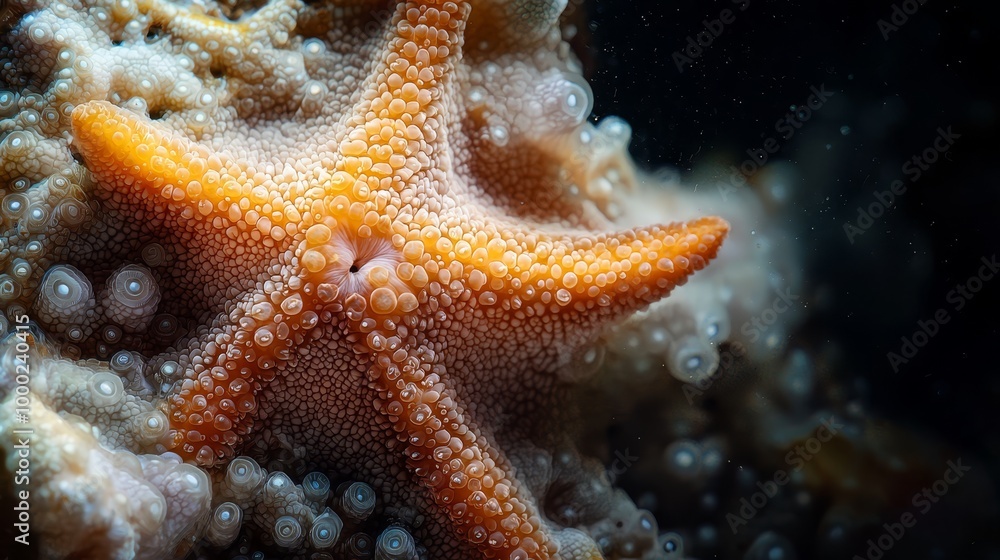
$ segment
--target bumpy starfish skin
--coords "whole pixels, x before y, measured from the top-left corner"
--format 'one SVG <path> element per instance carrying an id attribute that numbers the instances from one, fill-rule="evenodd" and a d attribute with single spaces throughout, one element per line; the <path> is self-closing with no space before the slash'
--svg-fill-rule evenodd
<path id="1" fill-rule="evenodd" d="M 230 264 L 257 272 L 253 286 L 232 298 L 210 329 L 180 354 L 187 373 L 168 398 L 173 446 L 180 454 L 207 466 L 227 457 L 252 433 L 261 408 L 285 415 L 307 429 L 283 428 L 312 448 L 322 448 L 326 421 L 315 419 L 350 404 L 329 394 L 347 390 L 352 403 L 360 393 L 387 424 L 402 442 L 408 469 L 427 486 L 459 535 L 491 558 L 548 558 L 557 547 L 531 499 L 472 412 L 464 407 L 453 384 L 465 378 L 481 378 L 498 369 L 538 375 L 566 361 L 558 354 L 587 340 L 600 325 L 659 298 L 715 254 L 727 228 L 717 219 L 610 234 L 564 231 L 556 227 L 527 227 L 475 204 L 453 162 L 461 153 L 449 148 L 449 80 L 461 52 L 463 26 L 470 10 L 466 3 L 408 3 L 397 14 L 393 33 L 355 108 L 345 116 L 338 152 L 317 163 L 305 157 L 289 161 L 282 174 L 272 176 L 179 137 L 106 102 L 81 104 L 72 114 L 76 143 L 91 170 L 107 188 L 136 199 L 161 197 L 176 206 L 169 228 L 192 229 L 184 224 L 198 219 L 212 224 L 215 238 L 198 240 L 223 263 L 236 247 L 262 246 L 268 249 Z M 263 388 L 276 377 L 307 391 L 271 392 L 267 398 L 292 403 L 292 409 L 273 401 L 261 406 Z"/>
<path id="2" fill-rule="evenodd" d="M 96 180 L 105 223 L 122 235 L 159 240 L 174 253 L 163 294 L 177 315 L 211 317 L 180 343 L 150 358 L 153 372 L 174 361 L 182 370 L 160 405 L 169 420 L 167 448 L 206 468 L 224 463 L 261 434 L 275 434 L 307 449 L 313 463 L 372 482 L 386 502 L 413 505 L 428 516 L 414 534 L 438 557 L 538 558 L 601 558 L 595 543 L 549 521 L 502 446 L 522 416 L 526 427 L 558 394 L 557 370 L 571 366 L 574 353 L 608 324 L 659 299 L 714 257 L 729 227 L 718 217 L 607 234 L 610 224 L 588 204 L 572 197 L 560 173 L 563 148 L 556 134 L 523 135 L 520 145 L 506 148 L 501 140 L 514 131 L 501 129 L 461 90 L 461 80 L 484 51 L 463 46 L 465 34 L 496 32 L 496 42 L 540 40 L 534 27 L 505 38 L 486 18 L 469 21 L 476 9 L 489 16 L 507 9 L 503 3 L 423 2 L 396 6 L 382 34 L 362 50 L 372 56 L 358 76 L 338 76 L 356 85 L 340 101 L 337 123 L 299 143 L 271 138 L 230 148 L 225 139 L 237 133 L 220 127 L 216 136 L 178 129 L 102 100 L 79 104 L 72 113 L 73 143 Z M 220 52 L 232 48 L 249 61 L 269 44 L 287 42 L 298 3 L 276 1 L 241 23 L 229 23 L 156 0 L 143 0 L 138 7 L 179 38 L 213 37 Z M 556 72 L 538 89 L 575 87 Z M 96 250 L 76 262 L 95 266 L 110 255 Z M 101 244 L 83 234 L 65 249 Z M 315 83 L 321 92 L 341 88 L 332 77 L 330 84 Z"/>

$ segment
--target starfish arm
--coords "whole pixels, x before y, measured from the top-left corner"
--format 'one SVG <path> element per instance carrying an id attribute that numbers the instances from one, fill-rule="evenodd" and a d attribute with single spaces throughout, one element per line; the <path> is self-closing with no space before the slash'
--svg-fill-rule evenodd
<path id="1" fill-rule="evenodd" d="M 691 222 L 638 228 L 611 234 L 575 233 L 556 234 L 511 226 L 484 219 L 468 219 L 463 222 L 454 221 L 410 231 L 402 251 L 411 264 L 400 272 L 412 278 L 411 268 L 426 268 L 430 262 L 433 269 L 461 270 L 464 282 L 474 290 L 480 303 L 486 305 L 509 305 L 516 299 L 516 307 L 541 305 L 539 313 L 570 307 L 585 313 L 594 306 L 605 307 L 619 305 L 622 312 L 633 311 L 664 296 L 716 255 L 730 227 L 723 219 L 708 216 Z M 423 270 L 418 277 L 428 276 Z"/>
<path id="2" fill-rule="evenodd" d="M 509 464 L 494 446 L 470 424 L 466 415 L 442 379 L 443 367 L 434 365 L 435 353 L 427 348 L 409 349 L 402 338 L 395 333 L 376 329 L 369 332 L 365 341 L 368 349 L 373 352 L 373 369 L 371 375 L 380 396 L 375 407 L 390 420 L 400 440 L 406 442 L 407 464 L 430 491 L 437 505 L 447 513 L 460 536 L 478 547 L 485 557 L 524 560 L 539 560 L 551 558 L 559 546 L 546 529 L 534 501 L 514 475 Z M 596 549 L 573 557 L 598 560 L 602 557 Z M 366 324 L 375 326 L 378 322 L 369 317 Z"/>
<path id="3" fill-rule="evenodd" d="M 310 298 L 299 279 L 285 271 L 278 271 L 270 279 L 259 283 L 257 290 L 246 294 L 225 314 L 217 318 L 208 335 L 195 339 L 179 365 L 181 378 L 175 384 L 166 400 L 167 414 L 170 421 L 169 443 L 174 451 L 186 459 L 207 466 L 234 455 L 236 446 L 252 431 L 260 392 L 292 357 L 292 350 L 303 342 L 319 321 L 319 315 L 306 307 Z"/>
<path id="4" fill-rule="evenodd" d="M 231 157 L 211 150 L 180 135 L 163 129 L 154 122 L 105 101 L 85 103 L 75 108 L 72 115 L 75 145 L 87 162 L 90 170 L 104 183 L 138 192 L 140 196 L 159 197 L 162 201 L 183 207 L 182 217 L 210 220 L 221 218 L 234 225 L 247 226 L 278 242 L 295 233 L 303 216 L 289 199 L 298 193 L 273 189 L 274 181 Z"/>
<path id="5" fill-rule="evenodd" d="M 436 196 L 429 175 L 431 169 L 449 166 L 444 143 L 443 111 L 441 106 L 447 79 L 460 55 L 463 29 L 470 10 L 466 3 L 426 1 L 402 4 L 393 21 L 393 36 L 379 58 L 379 63 L 366 88 L 363 98 L 351 112 L 346 123 L 348 130 L 340 143 L 335 172 L 325 186 L 327 204 L 337 197 L 346 195 L 351 201 L 364 203 L 365 212 L 376 212 L 388 206 L 399 208 L 410 198 L 423 199 Z"/>

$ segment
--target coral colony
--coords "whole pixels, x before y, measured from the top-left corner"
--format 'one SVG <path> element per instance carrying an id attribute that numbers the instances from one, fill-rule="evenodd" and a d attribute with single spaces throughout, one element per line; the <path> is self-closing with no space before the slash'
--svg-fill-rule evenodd
<path id="1" fill-rule="evenodd" d="M 722 545 L 720 538 L 658 528 L 657 519 L 677 519 L 650 494 L 630 496 L 613 485 L 620 474 L 706 487 L 734 443 L 709 429 L 699 402 L 727 373 L 755 364 L 774 372 L 759 391 L 777 404 L 815 392 L 812 357 L 785 344 L 803 313 L 795 247 L 766 218 L 782 206 L 762 173 L 722 197 L 712 188 L 695 191 L 639 171 L 626 152 L 631 129 L 616 117 L 590 122 L 591 93 L 567 41 L 574 31 L 559 19 L 565 3 L 492 1 L 387 3 L 358 0 L 189 3 L 164 0 L 9 0 L 0 22 L 0 309 L 0 442 L 16 518 L 10 547 L 32 543 L 45 558 L 236 558 L 528 559 L 677 558 Z M 815 466 L 813 443 L 853 437 L 834 417 L 776 404 L 752 423 L 778 449 L 805 446 L 799 469 Z M 664 393 L 658 422 L 635 427 L 657 451 L 588 450 L 616 415 L 627 418 L 643 390 L 637 379 Z M 753 542 L 763 555 L 789 545 L 770 531 Z M 717 507 L 718 531 L 748 522 Z M 809 485 L 789 468 L 779 485 Z M 577 412 L 597 399 L 594 415 Z"/>

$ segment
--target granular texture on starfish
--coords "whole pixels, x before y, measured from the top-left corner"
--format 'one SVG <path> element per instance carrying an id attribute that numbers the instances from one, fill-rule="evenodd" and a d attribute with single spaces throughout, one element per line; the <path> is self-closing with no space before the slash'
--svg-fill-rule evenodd
<path id="1" fill-rule="evenodd" d="M 469 314 L 458 336 L 474 348 L 481 336 L 484 356 L 511 361 L 539 352 L 531 347 L 580 343 L 600 325 L 658 299 L 714 255 L 728 227 L 721 220 L 708 218 L 684 225 L 645 228 L 611 235 L 526 228 L 457 206 L 445 170 L 432 164 L 435 154 L 446 162 L 447 143 L 426 141 L 437 137 L 431 117 L 446 118 L 432 102 L 440 96 L 446 72 L 435 69 L 426 47 L 458 53 L 458 31 L 437 28 L 449 23 L 459 30 L 463 15 L 411 7 L 397 25 L 399 35 L 386 57 L 387 75 L 372 86 L 383 93 L 354 111 L 366 117 L 343 140 L 333 175 L 313 188 L 283 186 L 269 189 L 254 183 L 244 165 L 171 135 L 107 103 L 83 104 L 73 112 L 77 143 L 95 176 L 135 196 L 158 196 L 183 205 L 186 219 L 219 220 L 217 228 L 256 231 L 275 245 L 281 267 L 270 288 L 247 296 L 230 311 L 229 324 L 218 328 L 214 353 L 204 351 L 170 401 L 174 442 L 182 454 L 207 464 L 229 456 L 251 428 L 258 392 L 289 359 L 326 306 L 343 311 L 347 333 L 365 337 L 354 345 L 365 356 L 380 398 L 374 404 L 406 441 L 408 464 L 427 484 L 464 534 L 490 536 L 483 552 L 515 551 L 546 558 L 550 547 L 536 512 L 518 496 L 518 483 L 503 469 L 503 456 L 469 426 L 445 381 L 447 369 L 435 351 L 443 342 L 421 334 L 421 322 L 447 322 L 450 316 Z M 500 328 L 516 346 L 497 356 L 487 349 L 492 340 L 478 331 Z M 452 38 L 449 45 L 418 44 L 405 34 L 422 26 L 421 36 Z M 346 261 L 364 278 L 355 284 L 342 273 Z M 241 375 L 219 394 L 215 388 L 237 370 Z"/>
<path id="2" fill-rule="evenodd" d="M 274 464 L 263 468 L 238 454 L 265 456 L 279 445 L 329 478 L 349 476 L 363 480 L 393 511 L 418 510 L 420 515 L 398 513 L 433 557 L 601 558 L 599 546 L 571 523 L 556 523 L 544 509 L 542 493 L 557 475 L 533 476 L 540 446 L 554 442 L 529 433 L 552 416 L 579 353 L 611 324 L 662 298 L 715 257 L 729 228 L 724 219 L 709 217 L 669 225 L 616 228 L 579 186 L 609 180 L 611 166 L 588 163 L 578 140 L 588 132 L 589 95 L 559 35 L 556 3 L 525 11 L 499 2 L 410 2 L 392 6 L 367 27 L 354 25 L 367 12 L 359 6 L 313 7 L 277 0 L 236 22 L 160 0 L 144 0 L 120 9 L 105 35 L 127 37 L 143 26 L 161 26 L 183 46 L 164 50 L 179 59 L 177 75 L 152 74 L 134 87 L 125 75 L 113 95 L 104 81 L 69 87 L 73 102 L 58 119 L 80 159 L 95 217 L 52 232 L 64 241 L 34 263 L 50 282 L 25 282 L 24 299 L 78 353 L 118 360 L 145 417 L 168 423 L 139 441 L 113 441 L 135 452 L 173 453 L 217 475 L 208 541 L 226 547 L 240 530 L 234 507 L 265 528 L 278 548 L 298 550 L 307 531 L 337 526 L 323 509 L 329 496 L 311 497 Z M 47 32 L 72 15 L 57 6 L 25 24 L 25 33 Z M 73 317 L 53 315 L 56 280 L 76 297 Z M 99 71 L 118 72 L 109 53 Z M 528 26 L 519 31 L 503 18 L 522 19 Z M 609 507 L 609 489 L 591 502 Z M 11 159 L 16 173 L 27 173 L 20 157 Z M 310 536 L 309 545 L 319 550 L 324 538 Z M 588 478 L 583 467 L 564 472 Z"/>

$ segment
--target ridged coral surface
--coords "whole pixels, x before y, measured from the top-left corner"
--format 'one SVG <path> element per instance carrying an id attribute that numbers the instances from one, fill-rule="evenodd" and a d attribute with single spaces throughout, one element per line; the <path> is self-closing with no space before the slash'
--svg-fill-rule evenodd
<path id="1" fill-rule="evenodd" d="M 260 549 L 277 556 L 381 554 L 384 558 L 566 558 L 654 557 L 655 523 L 584 460 L 566 448 L 573 409 L 569 387 L 600 369 L 605 335 L 617 324 L 662 298 L 715 257 L 730 227 L 723 218 L 697 216 L 638 176 L 627 155 L 628 126 L 615 119 L 589 124 L 590 92 L 562 35 L 559 2 L 370 2 L 273 0 L 263 5 L 176 4 L 165 0 L 19 0 L 8 8 L 0 57 L 0 184 L 3 194 L 0 295 L 6 315 L 0 428 L 13 430 L 17 363 L 29 363 L 31 424 L 35 432 L 35 529 L 46 557 L 182 557 L 194 545 L 223 556 Z M 653 315 L 671 325 L 643 351 L 664 357 L 676 377 L 689 381 L 709 376 L 719 362 L 714 347 L 729 333 L 728 300 L 714 283 L 677 303 L 631 319 L 633 327 Z M 593 496 L 572 524 L 552 517 L 549 498 L 569 486 Z M 612 537 L 598 526 L 612 517 L 631 523 Z M 751 249 L 731 260 L 762 261 Z"/>

